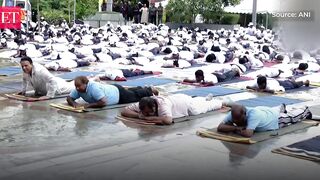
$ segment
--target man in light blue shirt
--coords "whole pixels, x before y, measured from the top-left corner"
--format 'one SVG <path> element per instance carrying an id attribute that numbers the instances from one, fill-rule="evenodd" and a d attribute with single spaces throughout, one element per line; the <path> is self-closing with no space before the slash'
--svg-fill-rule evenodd
<path id="1" fill-rule="evenodd" d="M 74 83 L 76 88 L 72 91 L 67 99 L 68 104 L 76 108 L 78 107 L 91 108 L 101 108 L 108 105 L 123 104 L 136 102 L 140 100 L 141 98 L 146 97 L 152 96 L 152 95 L 157 93 L 157 91 L 150 87 L 143 87 L 125 88 L 119 85 L 114 85 L 102 84 L 97 82 L 93 82 L 89 81 L 87 77 L 83 76 L 80 76 L 75 79 Z M 83 105 L 79 104 L 74 101 L 80 98 L 80 97 L 89 104 Z"/>
<path id="2" fill-rule="evenodd" d="M 234 132 L 241 135 L 245 137 L 250 137 L 256 132 L 260 132 L 267 131 L 276 130 L 282 127 L 307 119 L 311 119 L 312 115 L 308 107 L 301 109 L 297 109 L 289 113 L 285 109 L 284 103 L 280 108 L 260 107 L 251 108 L 247 108 L 241 105 L 236 105 L 232 106 L 231 112 L 227 115 L 223 121 L 218 127 L 218 132 Z"/>

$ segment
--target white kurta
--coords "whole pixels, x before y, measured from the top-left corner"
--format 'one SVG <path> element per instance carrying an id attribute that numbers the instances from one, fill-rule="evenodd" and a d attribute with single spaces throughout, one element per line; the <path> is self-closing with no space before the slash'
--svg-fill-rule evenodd
<path id="1" fill-rule="evenodd" d="M 70 93 L 71 91 L 74 87 L 71 82 L 69 83 L 62 79 L 54 76 L 43 66 L 39 64 L 35 63 L 34 62 L 32 71 L 32 75 L 27 74 L 23 72 L 23 92 L 26 92 L 28 86 L 30 86 L 34 89 L 37 94 L 41 95 L 45 95 L 51 98 L 52 98 L 56 95 Z"/>
<path id="2" fill-rule="evenodd" d="M 148 23 L 148 8 L 143 8 L 141 9 L 142 13 L 141 18 L 141 23 Z"/>

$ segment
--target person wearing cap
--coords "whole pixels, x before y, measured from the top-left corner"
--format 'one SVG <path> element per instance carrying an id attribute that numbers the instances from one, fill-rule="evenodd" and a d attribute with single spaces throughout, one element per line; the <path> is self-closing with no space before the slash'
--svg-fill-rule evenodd
<path id="1" fill-rule="evenodd" d="M 23 71 L 23 86 L 22 91 L 17 94 L 24 95 L 26 95 L 27 89 L 31 88 L 35 91 L 34 95 L 36 96 L 40 96 L 39 99 L 42 100 L 53 98 L 57 95 L 60 95 L 70 93 L 73 88 L 72 84 L 71 84 L 60 78 L 56 77 L 49 72 L 45 67 L 39 64 L 35 63 L 33 63 L 32 59 L 29 57 L 25 56 L 21 58 L 20 63 L 21 67 Z"/>

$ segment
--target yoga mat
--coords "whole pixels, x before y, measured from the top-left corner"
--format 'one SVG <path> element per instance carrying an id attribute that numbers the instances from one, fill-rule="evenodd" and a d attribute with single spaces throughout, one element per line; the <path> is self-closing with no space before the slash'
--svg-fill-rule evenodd
<path id="1" fill-rule="evenodd" d="M 320 87 L 320 83 L 318 82 L 312 82 L 311 81 L 310 86 L 319 87 Z"/>
<path id="2" fill-rule="evenodd" d="M 242 100 L 236 102 L 237 104 L 241 104 L 248 107 L 265 106 L 269 107 L 273 107 L 278 106 L 284 103 L 285 104 L 287 105 L 299 103 L 303 102 L 302 100 L 294 99 L 287 98 L 278 96 L 263 96 L 255 98 L 254 98 Z"/>
<path id="3" fill-rule="evenodd" d="M 263 63 L 264 67 L 271 67 L 280 63 L 273 61 L 269 61 L 271 62 L 265 62 Z"/>
<path id="4" fill-rule="evenodd" d="M 237 143 L 248 144 L 252 144 L 270 139 L 276 137 L 291 133 L 295 131 L 300 130 L 314 126 L 318 126 L 320 124 L 317 122 L 306 120 L 307 121 L 300 122 L 274 131 L 260 132 L 255 132 L 253 136 L 250 138 L 246 138 L 234 133 L 223 133 L 217 132 L 217 128 L 210 129 L 206 130 L 201 130 L 197 131 L 197 135 L 204 137 L 211 138 L 219 140 Z"/>
<path id="5" fill-rule="evenodd" d="M 75 79 L 76 77 L 81 76 L 95 76 L 99 74 L 103 74 L 103 72 L 98 72 L 82 71 L 75 71 L 73 72 L 65 73 L 58 76 L 59 77 L 66 80 L 70 81 Z"/>
<path id="6" fill-rule="evenodd" d="M 5 83 L 0 83 L 0 93 L 7 93 L 14 92 L 22 90 L 22 83 L 20 82 L 3 82 Z"/>
<path id="7" fill-rule="evenodd" d="M 320 162 L 320 136 L 317 136 L 310 139 L 298 142 L 288 146 L 272 150 L 273 153 L 282 154 L 280 155 L 285 155 L 293 157 L 307 160 Z"/>
<path id="8" fill-rule="evenodd" d="M 224 113 L 230 111 L 230 108 L 226 107 L 224 107 L 218 110 L 212 111 L 205 113 L 193 116 L 189 116 L 173 119 L 174 123 L 179 123 L 187 121 L 189 121 L 205 117 L 212 115 L 214 115 L 220 113 Z M 148 125 L 156 125 L 155 123 L 149 122 L 145 122 L 144 120 L 136 118 L 130 118 L 119 115 L 116 118 L 120 120 L 122 120 L 127 121 L 139 124 Z"/>
<path id="9" fill-rule="evenodd" d="M 90 108 L 84 109 L 83 107 L 77 108 L 72 107 L 65 103 L 63 104 L 59 104 L 51 103 L 50 106 L 58 109 L 74 112 L 81 113 L 89 112 L 100 111 L 111 109 L 121 108 L 126 106 L 130 104 L 120 104 L 108 106 L 106 106 L 102 108 Z"/>
<path id="10" fill-rule="evenodd" d="M 122 82 L 117 82 L 117 84 L 119 84 L 123 86 L 155 86 L 162 85 L 170 83 L 172 83 L 177 82 L 174 80 L 162 78 L 150 77 L 148 78 L 142 78 L 128 81 Z"/>
<path id="11" fill-rule="evenodd" d="M 199 83 L 195 83 L 183 82 L 178 82 L 181 84 L 185 85 L 189 85 L 197 87 L 206 87 L 215 86 L 212 84 L 213 85 Z"/>
<path id="12" fill-rule="evenodd" d="M 221 85 L 235 83 L 245 81 L 252 80 L 252 78 L 248 77 L 242 76 L 238 78 L 236 78 L 234 79 L 229 81 L 217 83 L 213 85 L 203 84 L 197 83 L 181 82 L 178 83 L 186 85 L 191 85 L 197 87 L 208 87 L 216 85 Z"/>
<path id="13" fill-rule="evenodd" d="M 53 99 L 64 98 L 68 96 L 68 94 L 60 95 L 58 95 L 53 98 L 43 100 L 39 100 L 36 96 L 25 96 L 14 94 L 5 94 L 6 97 L 10 99 L 16 100 L 29 102 L 42 101 L 51 100 Z"/>
<path id="14" fill-rule="evenodd" d="M 310 87 L 303 86 L 302 87 L 294 89 L 284 91 L 286 92 L 284 93 L 292 93 L 302 91 L 307 91 L 315 88 L 317 87 L 308 86 Z"/>
<path id="15" fill-rule="evenodd" d="M 6 67 L 0 68 L 0 76 L 10 76 L 22 73 L 21 67 L 17 67 L 9 66 L 11 67 Z"/>
<path id="16" fill-rule="evenodd" d="M 245 92 L 243 90 L 228 88 L 220 86 L 213 86 L 211 87 L 197 88 L 186 90 L 174 92 L 176 94 L 185 94 L 191 96 L 199 96 L 204 97 L 211 93 L 214 96 L 220 96 L 233 94 Z"/>

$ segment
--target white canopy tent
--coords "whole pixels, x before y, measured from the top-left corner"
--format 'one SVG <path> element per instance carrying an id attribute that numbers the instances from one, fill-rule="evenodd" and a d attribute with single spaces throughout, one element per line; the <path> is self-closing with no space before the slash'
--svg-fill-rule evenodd
<path id="1" fill-rule="evenodd" d="M 230 13 L 245 14 L 253 14 L 253 15 L 254 26 L 256 23 L 256 14 L 260 14 L 266 14 L 266 22 L 265 26 L 268 27 L 269 19 L 268 13 L 279 12 L 281 8 L 282 1 L 280 0 L 256 0 L 256 7 L 255 11 L 256 13 L 255 15 L 254 12 L 253 6 L 254 0 L 242 0 L 239 5 L 233 6 L 229 6 L 224 8 L 224 11 Z"/>

